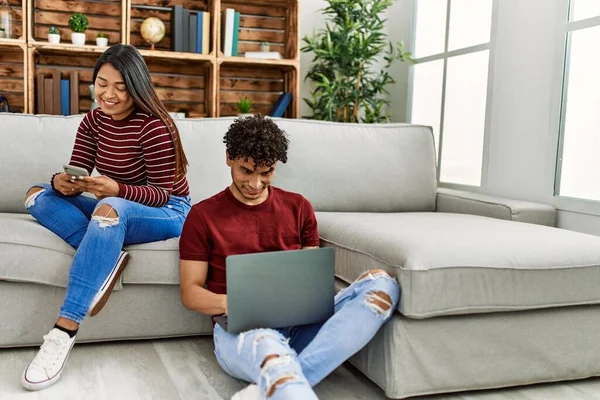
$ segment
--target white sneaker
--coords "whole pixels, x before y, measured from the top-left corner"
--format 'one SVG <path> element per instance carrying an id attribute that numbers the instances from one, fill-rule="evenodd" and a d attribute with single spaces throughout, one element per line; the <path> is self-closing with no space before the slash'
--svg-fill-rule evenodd
<path id="1" fill-rule="evenodd" d="M 261 400 L 260 389 L 256 384 L 250 384 L 250 385 L 238 392 L 234 394 L 231 400 Z"/>
<path id="2" fill-rule="evenodd" d="M 21 383 L 24 388 L 28 390 L 40 390 L 52 385 L 60 378 L 67 360 L 69 354 L 75 342 L 76 337 L 70 338 L 68 334 L 54 327 L 48 334 L 43 337 L 44 341 L 39 351 L 24 372 Z"/>
<path id="3" fill-rule="evenodd" d="M 129 258 L 127 251 L 121 251 L 117 260 L 113 268 L 96 295 L 93 299 L 89 309 L 89 315 L 94 316 L 100 312 L 105 305 L 116 283 L 126 266 Z"/>

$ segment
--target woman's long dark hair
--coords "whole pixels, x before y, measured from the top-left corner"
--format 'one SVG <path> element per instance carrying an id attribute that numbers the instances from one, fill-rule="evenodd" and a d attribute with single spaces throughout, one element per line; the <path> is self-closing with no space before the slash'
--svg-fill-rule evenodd
<path id="1" fill-rule="evenodd" d="M 104 64 L 109 63 L 120 72 L 124 80 L 128 92 L 137 108 L 146 113 L 158 117 L 167 127 L 171 134 L 175 151 L 175 161 L 176 165 L 175 176 L 175 183 L 186 174 L 188 162 L 182 146 L 178 129 L 165 107 L 158 97 L 151 80 L 149 71 L 145 62 L 142 56 L 134 46 L 121 44 L 115 44 L 108 48 L 100 57 L 95 66 L 92 79 L 94 84 L 99 70 Z"/>

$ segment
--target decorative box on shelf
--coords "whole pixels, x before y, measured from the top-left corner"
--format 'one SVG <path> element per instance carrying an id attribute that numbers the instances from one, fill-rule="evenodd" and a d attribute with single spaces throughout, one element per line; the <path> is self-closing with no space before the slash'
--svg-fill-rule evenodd
<path id="1" fill-rule="evenodd" d="M 253 51 L 248 51 L 244 54 L 246 58 L 259 59 L 282 59 L 282 57 L 281 53 L 273 51 L 266 52 L 258 51 L 259 52 Z"/>

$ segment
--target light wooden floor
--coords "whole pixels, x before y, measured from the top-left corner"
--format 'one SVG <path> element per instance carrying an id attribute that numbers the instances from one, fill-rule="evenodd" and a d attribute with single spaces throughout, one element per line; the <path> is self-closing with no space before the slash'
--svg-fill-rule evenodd
<path id="1" fill-rule="evenodd" d="M 228 399 L 247 384 L 230 377 L 221 370 L 214 357 L 211 337 L 94 344 L 80 344 L 74 348 L 63 376 L 57 384 L 41 392 L 26 392 L 20 385 L 20 375 L 35 353 L 33 348 L 0 350 L 0 400 L 19 400 L 23 399 L 48 400 L 126 400 L 149 399 L 165 400 L 176 399 L 213 400 Z M 502 390 L 485 391 L 446 395 L 420 397 L 419 400 L 501 400 L 514 399 L 537 400 L 567 400 L 600 399 L 600 378 L 554 384 L 548 384 Z M 382 400 L 386 398 L 381 390 L 350 365 L 343 365 L 314 389 L 321 400 Z"/>

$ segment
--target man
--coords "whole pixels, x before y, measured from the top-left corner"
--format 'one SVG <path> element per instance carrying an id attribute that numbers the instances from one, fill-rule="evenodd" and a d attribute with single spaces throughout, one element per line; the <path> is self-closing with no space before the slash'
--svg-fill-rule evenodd
<path id="1" fill-rule="evenodd" d="M 287 163 L 288 138 L 271 119 L 256 116 L 235 120 L 224 137 L 226 148 L 226 164 L 231 168 L 232 184 L 223 191 L 193 206 L 185 222 L 180 242 L 181 299 L 185 307 L 208 315 L 227 314 L 225 259 L 228 255 L 319 247 L 319 238 L 316 220 L 311 204 L 301 195 L 276 188 L 271 185 L 278 162 Z M 364 273 L 349 287 L 335 296 L 335 314 L 324 323 L 276 329 L 258 329 L 238 334 L 230 334 L 215 324 L 214 332 L 215 354 L 222 369 L 233 377 L 254 383 L 235 395 L 232 399 L 317 399 L 312 388 L 336 368 L 370 341 L 377 331 L 391 316 L 399 300 L 399 287 L 396 281 L 383 270 L 371 270 Z"/>

